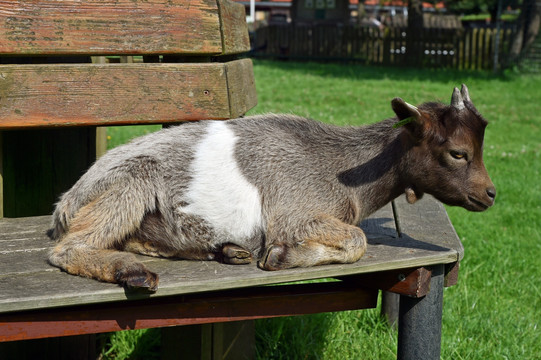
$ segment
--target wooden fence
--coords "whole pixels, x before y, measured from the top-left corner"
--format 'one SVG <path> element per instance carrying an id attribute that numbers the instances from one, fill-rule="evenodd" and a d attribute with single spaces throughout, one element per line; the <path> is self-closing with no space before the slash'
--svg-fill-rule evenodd
<path id="1" fill-rule="evenodd" d="M 457 29 L 425 29 L 408 42 L 407 28 L 388 28 L 382 29 L 371 27 L 336 25 L 299 25 L 281 24 L 258 28 L 253 35 L 253 55 L 264 57 L 277 57 L 298 59 L 339 60 L 352 60 L 364 62 L 369 64 L 400 65 L 414 64 L 418 66 L 463 69 L 493 69 L 494 47 L 497 34 L 499 34 L 499 55 L 500 63 L 505 60 L 511 42 L 513 31 L 509 29 L 498 30 L 489 28 Z M 414 51 L 406 52 L 408 43 Z M 405 56 L 414 57 L 413 61 Z"/>

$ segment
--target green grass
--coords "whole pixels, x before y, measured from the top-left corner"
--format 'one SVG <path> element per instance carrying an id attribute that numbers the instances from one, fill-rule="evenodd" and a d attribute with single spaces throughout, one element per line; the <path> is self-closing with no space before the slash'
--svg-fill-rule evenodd
<path id="1" fill-rule="evenodd" d="M 160 348 L 161 338 L 159 329 L 147 329 L 143 330 L 122 331 L 101 335 L 102 345 L 102 349 L 100 360 L 112 360 L 127 359 L 136 360 L 134 359 L 149 360 L 160 359 Z"/>
<path id="2" fill-rule="evenodd" d="M 497 76 L 487 73 L 438 70 L 421 70 L 329 64 L 257 61 L 254 67 L 259 104 L 251 113 L 279 112 L 294 113 L 341 125 L 352 125 L 375 122 L 393 115 L 390 105 L 391 98 L 398 96 L 411 103 L 438 100 L 449 102 L 453 87 L 466 82 L 475 105 L 489 121 L 485 141 L 485 163 L 498 191 L 496 205 L 485 213 L 471 213 L 459 208 L 448 208 L 449 215 L 465 247 L 465 257 L 461 265 L 458 285 L 445 290 L 443 325 L 442 359 L 541 359 L 541 240 L 541 201 L 540 170 L 541 136 L 539 115 L 541 111 L 541 77 L 512 74 Z M 394 359 L 396 349 L 396 333 L 385 326 L 377 309 L 364 311 L 323 314 L 279 319 L 260 320 L 256 322 L 258 359 Z M 123 128 L 117 132 L 110 132 L 110 144 L 118 144 L 119 136 L 135 136 L 139 129 Z"/>

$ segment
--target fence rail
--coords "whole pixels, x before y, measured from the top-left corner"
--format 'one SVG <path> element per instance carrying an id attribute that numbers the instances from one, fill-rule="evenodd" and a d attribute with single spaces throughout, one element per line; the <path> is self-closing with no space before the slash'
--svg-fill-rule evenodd
<path id="1" fill-rule="evenodd" d="M 407 28 L 388 28 L 382 29 L 371 27 L 336 25 L 301 25 L 281 24 L 258 28 L 254 34 L 253 43 L 254 56 L 313 59 L 330 59 L 362 61 L 371 64 L 398 65 L 415 64 L 421 66 L 463 69 L 493 69 L 495 36 L 499 36 L 499 55 L 500 63 L 504 60 L 509 51 L 513 30 L 509 29 L 498 30 L 490 28 L 454 29 L 425 29 L 408 41 Z"/>

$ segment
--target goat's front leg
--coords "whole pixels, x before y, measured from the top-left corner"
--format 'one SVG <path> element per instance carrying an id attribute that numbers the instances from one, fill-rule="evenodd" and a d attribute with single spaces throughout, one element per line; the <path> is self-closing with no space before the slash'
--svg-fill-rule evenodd
<path id="1" fill-rule="evenodd" d="M 294 229 L 295 237 L 291 238 L 286 237 L 287 241 L 283 241 L 279 238 L 273 237 L 272 231 L 267 234 L 269 244 L 263 257 L 257 265 L 266 270 L 277 270 L 296 267 L 306 267 L 334 263 L 353 263 L 360 259 L 365 253 L 367 243 L 365 234 L 359 227 L 347 224 L 336 218 L 323 215 L 302 225 L 302 229 Z"/>
<path id="2" fill-rule="evenodd" d="M 252 256 L 251 252 L 235 244 L 229 243 L 224 244 L 221 250 L 222 260 L 224 263 L 237 265 L 250 264 L 252 260 Z"/>

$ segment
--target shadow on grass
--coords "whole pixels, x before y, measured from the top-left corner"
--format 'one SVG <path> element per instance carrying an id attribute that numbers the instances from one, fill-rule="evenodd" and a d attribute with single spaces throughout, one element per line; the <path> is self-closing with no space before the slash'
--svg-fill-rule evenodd
<path id="1" fill-rule="evenodd" d="M 425 68 L 421 69 L 404 67 L 393 67 L 370 65 L 366 65 L 356 62 L 319 62 L 279 60 L 269 60 L 253 59 L 254 64 L 272 68 L 280 69 L 282 71 L 292 71 L 297 72 L 301 70 L 312 75 L 317 75 L 323 77 L 333 77 L 357 80 L 376 80 L 385 79 L 401 81 L 416 80 L 444 83 L 455 82 L 459 79 L 492 80 L 505 81 L 510 79 L 507 76 L 486 71 L 457 70 L 453 69 L 437 69 Z"/>
<path id="2" fill-rule="evenodd" d="M 256 347 L 257 359 L 271 359 L 275 360 L 284 359 L 315 359 L 322 358 L 326 345 L 326 340 L 333 323 L 334 318 L 334 314 L 330 313 L 319 314 L 256 320 Z"/>

